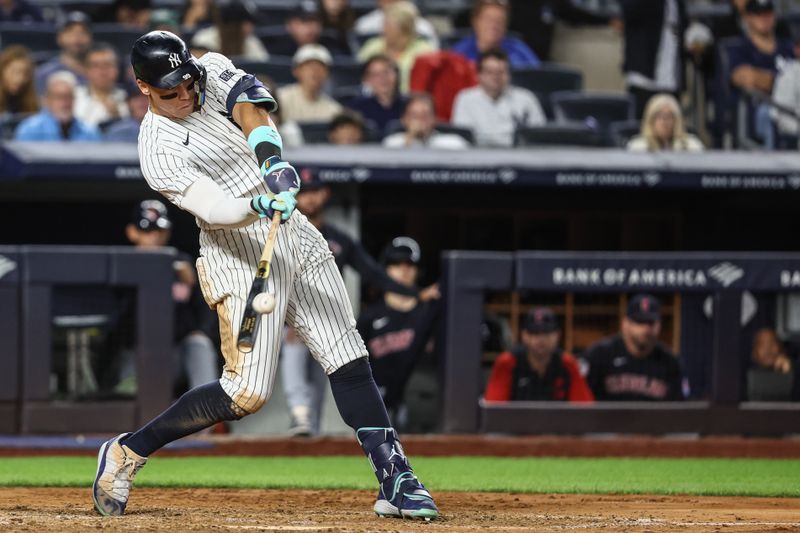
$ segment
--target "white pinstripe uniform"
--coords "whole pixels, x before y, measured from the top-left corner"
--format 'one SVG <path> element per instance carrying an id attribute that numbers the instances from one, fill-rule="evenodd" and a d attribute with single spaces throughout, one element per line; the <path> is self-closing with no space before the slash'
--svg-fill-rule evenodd
<path id="1" fill-rule="evenodd" d="M 322 235 L 298 210 L 279 229 L 268 284 L 277 301 L 275 312 L 263 316 L 253 351 L 249 353 L 238 352 L 236 340 L 246 300 L 266 237 L 270 221 L 254 216 L 245 227 L 233 228 L 212 227 L 199 218 L 201 255 L 197 263 L 202 291 L 207 303 L 218 312 L 225 365 L 220 381 L 224 390 L 244 413 L 253 413 L 266 402 L 272 391 L 284 321 L 293 326 L 326 372 L 330 374 L 345 364 L 368 354 L 355 326 L 356 322 L 338 269 Z M 227 117 L 226 99 L 230 90 L 244 73 L 221 54 L 209 53 L 198 60 L 208 71 L 204 106 L 184 119 L 172 120 L 149 111 L 142 122 L 139 138 L 139 154 L 143 173 L 149 185 L 179 207 L 185 191 L 202 175 L 210 177 L 232 197 L 247 198 L 268 193 L 260 174 L 257 160 L 244 135 Z"/>

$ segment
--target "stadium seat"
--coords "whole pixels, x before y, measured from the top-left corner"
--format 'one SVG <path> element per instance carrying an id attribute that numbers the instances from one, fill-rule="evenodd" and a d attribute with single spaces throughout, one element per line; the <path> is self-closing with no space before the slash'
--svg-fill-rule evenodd
<path id="1" fill-rule="evenodd" d="M 608 94 L 586 93 L 574 91 L 553 92 L 551 99 L 554 115 L 557 122 L 582 122 L 599 131 L 606 133 L 611 123 L 617 121 L 634 120 L 634 103 L 631 96 L 624 94 Z"/>
<path id="2" fill-rule="evenodd" d="M 470 145 L 474 145 L 475 143 L 474 135 L 471 129 L 467 128 L 459 127 L 446 123 L 440 123 L 442 122 L 436 124 L 436 130 L 442 133 L 447 133 L 459 135 L 470 143 Z"/>
<path id="3" fill-rule="evenodd" d="M 307 144 L 319 144 L 328 143 L 328 134 L 329 122 L 300 122 L 298 124 L 302 132 L 304 141 Z"/>
<path id="4" fill-rule="evenodd" d="M 273 56 L 266 62 L 249 60 L 241 57 L 236 57 L 232 58 L 234 65 L 247 72 L 256 75 L 266 75 L 279 87 L 294 83 L 295 79 L 292 70 L 291 58 L 277 56 Z M 275 90 L 276 86 L 269 89 Z"/>
<path id="5" fill-rule="evenodd" d="M 526 88 L 535 93 L 548 95 L 558 91 L 579 91 L 583 89 L 583 76 L 580 71 L 569 67 L 551 63 L 546 63 L 537 68 L 520 68 L 511 70 L 512 84 Z"/>
<path id="6" fill-rule="evenodd" d="M 49 24 L 28 24 L 24 25 L 17 22 L 4 22 L 0 24 L 0 46 L 5 47 L 14 44 L 22 45 L 34 52 L 56 50 L 58 49 L 56 38 L 56 30 L 54 26 Z"/>
<path id="7" fill-rule="evenodd" d="M 342 87 L 334 86 L 329 92 L 332 98 L 347 108 L 351 101 L 362 94 L 362 90 L 360 86 L 348 86 Z"/>
<path id="8" fill-rule="evenodd" d="M 104 42 L 113 46 L 117 51 L 119 55 L 127 60 L 134 43 L 142 34 L 142 30 L 129 28 L 113 23 L 92 24 L 92 34 L 94 42 Z"/>
<path id="9" fill-rule="evenodd" d="M 612 122 L 609 127 L 609 132 L 614 145 L 621 148 L 624 148 L 632 137 L 636 135 L 640 132 L 641 126 L 640 122 L 636 120 L 629 121 L 624 121 Z"/>
<path id="10" fill-rule="evenodd" d="M 30 116 L 32 114 L 24 113 L 17 113 L 11 114 L 5 113 L 0 116 L 0 140 L 9 140 L 13 139 L 15 129 L 21 121 Z"/>
<path id="11" fill-rule="evenodd" d="M 435 126 L 435 130 L 441 133 L 449 133 L 459 135 L 472 145 L 475 145 L 474 135 L 471 129 L 455 126 L 449 123 L 441 122 L 437 122 Z M 386 127 L 386 136 L 405 130 L 400 120 L 391 120 Z"/>
<path id="12" fill-rule="evenodd" d="M 283 24 L 275 25 L 271 21 L 269 25 L 257 28 L 255 34 L 260 39 L 267 51 L 269 51 L 271 46 L 277 42 L 289 39 L 291 38 Z"/>
<path id="13" fill-rule="evenodd" d="M 518 128 L 515 133 L 515 146 L 568 146 L 605 147 L 611 144 L 607 135 L 582 123 L 560 123 L 534 127 Z"/>
<path id="14" fill-rule="evenodd" d="M 337 89 L 352 88 L 358 88 L 361 86 L 362 72 L 362 66 L 354 62 L 337 61 L 330 69 L 330 82 L 333 87 Z"/>
<path id="15" fill-rule="evenodd" d="M 281 25 L 285 22 L 294 6 L 288 2 L 284 2 L 284 4 L 266 5 L 259 3 L 257 10 L 257 18 L 262 24 L 270 26 Z"/>

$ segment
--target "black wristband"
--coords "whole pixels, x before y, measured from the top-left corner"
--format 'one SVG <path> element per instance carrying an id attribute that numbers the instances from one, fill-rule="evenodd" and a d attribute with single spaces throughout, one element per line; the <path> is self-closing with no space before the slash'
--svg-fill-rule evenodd
<path id="1" fill-rule="evenodd" d="M 264 141 L 256 145 L 255 150 L 259 167 L 262 167 L 265 161 L 266 161 L 271 157 L 276 156 L 281 157 L 281 151 L 279 147 L 272 143 Z"/>

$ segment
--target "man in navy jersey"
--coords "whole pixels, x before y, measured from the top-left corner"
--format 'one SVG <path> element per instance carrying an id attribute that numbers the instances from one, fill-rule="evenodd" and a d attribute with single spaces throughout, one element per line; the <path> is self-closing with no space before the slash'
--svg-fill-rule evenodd
<path id="1" fill-rule="evenodd" d="M 408 293 L 389 289 L 382 299 L 364 310 L 359 318 L 358 329 L 367 346 L 374 377 L 394 424 L 403 426 L 406 418 L 403 400 L 406 386 L 413 370 L 421 358 L 431 351 L 431 340 L 439 307 L 437 302 L 424 301 Z M 388 276 L 408 289 L 416 284 L 421 256 L 418 242 L 408 237 L 396 237 L 386 247 L 380 255 Z"/>
<path id="2" fill-rule="evenodd" d="M 600 341 L 589 348 L 585 355 L 589 365 L 588 382 L 597 401 L 658 401 L 683 399 L 681 368 L 677 357 L 658 341 L 661 327 L 660 303 L 653 295 L 639 294 L 631 298 L 628 305 L 626 315 L 623 319 L 620 333 Z"/>

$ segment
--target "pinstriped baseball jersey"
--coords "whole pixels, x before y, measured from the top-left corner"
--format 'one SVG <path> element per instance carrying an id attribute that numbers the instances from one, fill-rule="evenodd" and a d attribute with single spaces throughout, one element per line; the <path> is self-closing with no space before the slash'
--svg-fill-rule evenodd
<path id="1" fill-rule="evenodd" d="M 327 373 L 332 373 L 343 365 L 368 353 L 356 329 L 351 306 L 333 257 L 322 235 L 301 213 L 296 212 L 278 231 L 268 283 L 269 291 L 275 295 L 277 304 L 273 313 L 264 315 L 253 351 L 249 353 L 238 352 L 236 341 L 249 290 L 252 283 L 270 222 L 255 216 L 239 228 L 216 228 L 199 219 L 201 254 L 197 264 L 201 287 L 207 303 L 218 312 L 225 367 L 220 381 L 224 390 L 244 412 L 255 412 L 270 396 L 276 370 L 284 320 L 293 326 Z M 229 120 L 226 103 L 229 91 L 245 73 L 220 54 L 208 53 L 199 60 L 207 70 L 206 98 L 202 108 L 183 119 L 170 119 L 148 111 L 142 124 L 139 137 L 139 152 L 143 174 L 149 185 L 179 207 L 187 189 L 201 176 L 211 177 L 230 197 L 247 198 L 268 192 L 261 177 L 257 161 L 242 132 Z"/>

